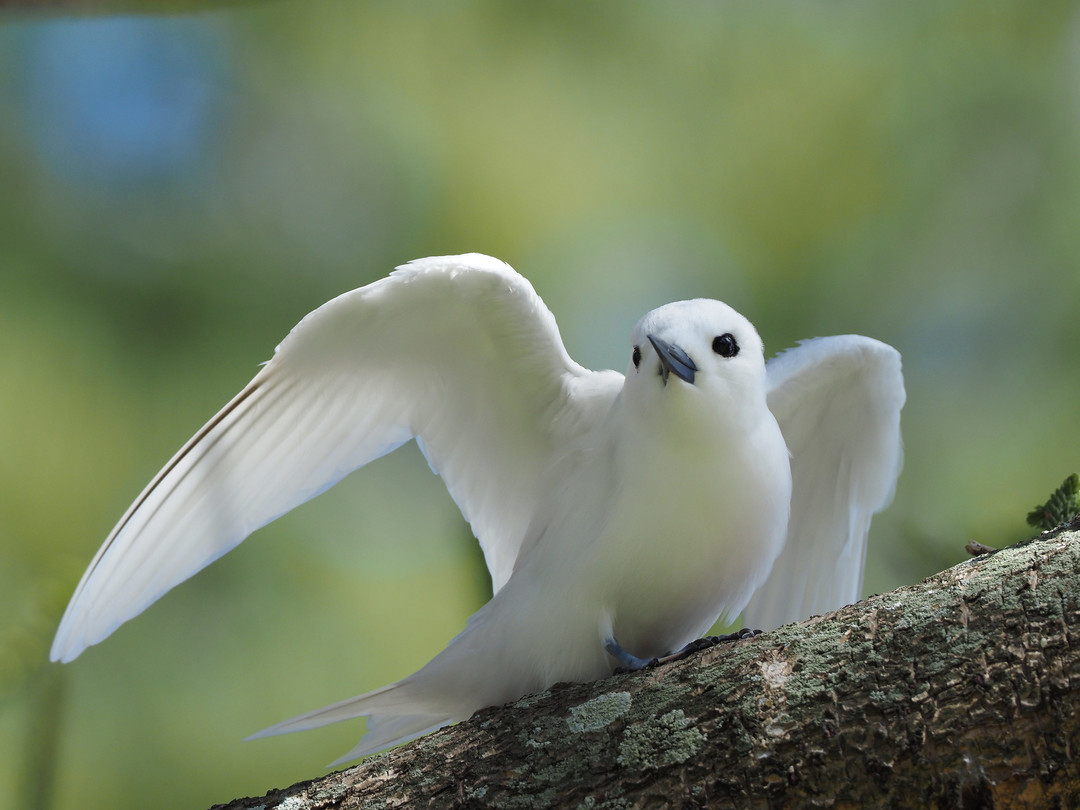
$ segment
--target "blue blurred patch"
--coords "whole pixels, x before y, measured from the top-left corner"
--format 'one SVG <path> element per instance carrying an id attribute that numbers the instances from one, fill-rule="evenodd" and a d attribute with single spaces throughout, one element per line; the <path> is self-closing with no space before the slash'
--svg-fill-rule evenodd
<path id="1" fill-rule="evenodd" d="M 223 124 L 223 95 L 228 79 L 227 39 L 214 19 L 177 19 L 113 18 L 97 20 L 61 21 L 27 25 L 15 34 L 18 70 L 17 111 L 27 137 L 46 167 L 69 182 L 124 188 L 182 182 L 191 173 L 213 161 Z"/>

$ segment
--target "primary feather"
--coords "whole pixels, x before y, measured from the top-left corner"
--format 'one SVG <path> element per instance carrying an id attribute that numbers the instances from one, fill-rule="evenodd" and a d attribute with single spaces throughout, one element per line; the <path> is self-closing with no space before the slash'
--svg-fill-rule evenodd
<path id="1" fill-rule="evenodd" d="M 899 353 L 890 346 L 870 338 L 848 335 L 808 340 L 768 362 L 768 403 L 784 434 L 791 456 L 793 486 L 791 519 L 784 551 L 744 612 L 745 624 L 766 630 L 856 601 L 861 591 L 867 539 L 872 516 L 890 503 L 902 461 L 899 418 L 905 399 Z"/>
<path id="2" fill-rule="evenodd" d="M 69 661 L 240 542 L 250 533 L 337 483 L 342 477 L 416 436 L 481 542 L 496 591 L 509 577 L 554 436 L 542 417 L 577 379 L 591 374 L 568 358 L 553 318 L 527 281 L 503 263 L 480 254 L 413 262 L 380 281 L 337 297 L 302 319 L 255 378 L 175 455 L 139 496 L 107 538 L 76 588 L 52 647 L 53 660 Z"/>

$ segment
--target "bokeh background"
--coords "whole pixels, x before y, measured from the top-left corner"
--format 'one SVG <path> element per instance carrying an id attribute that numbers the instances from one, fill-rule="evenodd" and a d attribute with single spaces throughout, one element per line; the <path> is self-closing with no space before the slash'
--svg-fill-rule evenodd
<path id="1" fill-rule="evenodd" d="M 241 738 L 278 720 L 386 683 L 422 666 L 487 598 L 489 583 L 465 524 L 416 451 L 403 449 L 272 525 L 67 667 L 45 663 L 50 636 L 77 579 L 114 522 L 165 460 L 255 372 L 294 323 L 315 306 L 414 257 L 478 250 L 502 257 L 531 279 L 558 318 L 572 356 L 593 367 L 626 367 L 629 329 L 644 310 L 684 296 L 720 297 L 753 320 L 772 353 L 808 336 L 858 331 L 888 341 L 903 352 L 909 397 L 903 418 L 907 463 L 892 507 L 873 523 L 866 592 L 888 591 L 962 560 L 967 539 L 1001 546 L 1029 535 L 1024 514 L 1079 466 L 1077 404 L 1080 387 L 1080 11 L 1075 3 L 403 3 L 385 4 L 287 0 L 182 16 L 0 20 L 0 807 L 200 807 L 314 776 L 358 739 L 360 722 L 245 744 Z"/>

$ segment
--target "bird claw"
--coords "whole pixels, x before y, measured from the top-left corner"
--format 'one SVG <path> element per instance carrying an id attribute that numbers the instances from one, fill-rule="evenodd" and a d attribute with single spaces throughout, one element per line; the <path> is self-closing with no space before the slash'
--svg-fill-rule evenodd
<path id="1" fill-rule="evenodd" d="M 703 637 L 690 642 L 681 649 L 658 659 L 658 663 L 667 663 L 682 660 L 699 651 L 710 648 L 719 644 L 751 638 L 763 634 L 760 629 L 743 628 L 733 633 Z"/>
<path id="2" fill-rule="evenodd" d="M 639 666 L 629 665 L 620 665 L 613 670 L 613 674 L 617 675 L 640 671 L 657 667 L 661 662 L 660 658 L 655 657 L 647 660 L 643 659 L 638 659 L 642 662 Z"/>
<path id="3" fill-rule="evenodd" d="M 613 637 L 605 642 L 605 650 L 621 663 L 614 669 L 613 674 L 624 674 L 654 668 L 660 665 L 682 660 L 697 652 L 720 644 L 754 637 L 763 634 L 760 629 L 743 628 L 735 633 L 702 637 L 690 642 L 677 651 L 666 655 L 649 659 L 638 658 L 622 648 Z"/>
<path id="4" fill-rule="evenodd" d="M 763 630 L 757 629 L 743 628 L 733 633 L 705 637 L 698 641 L 707 641 L 712 642 L 707 646 L 713 646 L 719 643 L 740 640 L 755 637 L 762 634 Z M 697 642 L 691 642 L 692 645 Z"/>
<path id="5" fill-rule="evenodd" d="M 605 650 L 621 664 L 614 670 L 614 674 L 619 674 L 638 671 L 643 669 L 652 668 L 658 665 L 659 659 L 655 658 L 647 659 L 638 658 L 624 649 L 615 638 L 611 637 L 606 640 L 604 644 Z"/>

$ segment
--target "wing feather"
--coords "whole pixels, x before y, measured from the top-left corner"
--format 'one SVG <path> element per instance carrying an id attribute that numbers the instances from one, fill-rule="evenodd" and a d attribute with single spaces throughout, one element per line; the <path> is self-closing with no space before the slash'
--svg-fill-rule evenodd
<path id="1" fill-rule="evenodd" d="M 787 541 L 766 582 L 758 589 L 744 613 L 745 625 L 767 629 L 829 611 L 860 598 L 868 532 L 872 516 L 891 502 L 901 464 L 900 413 L 905 397 L 899 352 L 871 338 L 849 335 L 808 340 L 768 362 L 768 403 L 781 428 L 791 455 L 793 494 Z"/>
<path id="2" fill-rule="evenodd" d="M 53 644 L 51 658 L 67 661 L 106 637 L 169 590 L 232 548 L 257 529 L 338 482 L 344 475 L 416 437 L 480 540 L 497 591 L 510 575 L 531 515 L 540 476 L 549 465 L 554 439 L 543 416 L 554 408 L 573 408 L 567 388 L 593 374 L 572 361 L 563 347 L 554 318 L 527 281 L 502 262 L 477 254 L 420 260 L 401 267 L 384 279 L 336 298 L 305 317 L 284 340 L 261 372 L 172 458 L 133 503 L 98 551 L 72 597 Z"/>

